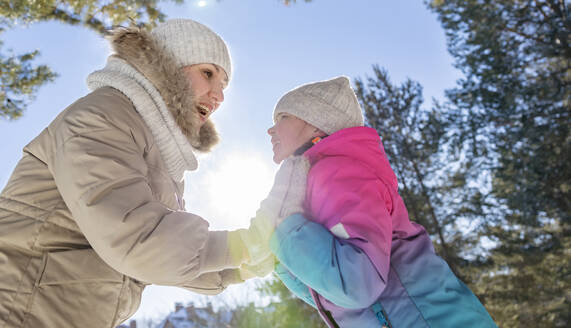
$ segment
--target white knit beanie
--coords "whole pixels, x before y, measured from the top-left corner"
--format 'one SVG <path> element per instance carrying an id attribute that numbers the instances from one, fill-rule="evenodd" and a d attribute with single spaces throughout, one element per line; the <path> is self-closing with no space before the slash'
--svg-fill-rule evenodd
<path id="1" fill-rule="evenodd" d="M 151 34 L 160 46 L 167 50 L 173 55 L 176 62 L 180 67 L 196 64 L 209 63 L 216 64 L 224 69 L 230 81 L 231 75 L 231 61 L 229 52 L 223 39 L 218 35 L 206 26 L 190 19 L 172 19 L 161 24 L 152 30 Z"/>
<path id="2" fill-rule="evenodd" d="M 275 107 L 274 114 L 274 122 L 276 122 L 279 113 L 285 112 L 293 115 L 309 123 L 330 135 L 342 129 L 364 125 L 364 120 L 360 105 L 347 77 L 341 76 L 329 80 L 311 83 L 300 86 L 286 93 L 278 102 Z"/>

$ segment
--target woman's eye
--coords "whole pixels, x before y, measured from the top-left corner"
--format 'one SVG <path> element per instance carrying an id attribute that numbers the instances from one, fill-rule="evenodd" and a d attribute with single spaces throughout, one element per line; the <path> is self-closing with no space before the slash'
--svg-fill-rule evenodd
<path id="1" fill-rule="evenodd" d="M 207 78 L 211 78 L 213 75 L 212 71 L 208 70 L 204 70 L 203 72 Z"/>

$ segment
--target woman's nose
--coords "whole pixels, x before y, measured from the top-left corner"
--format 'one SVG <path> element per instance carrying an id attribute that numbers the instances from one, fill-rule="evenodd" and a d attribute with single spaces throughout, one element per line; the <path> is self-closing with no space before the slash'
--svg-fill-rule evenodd
<path id="1" fill-rule="evenodd" d="M 213 97 L 218 104 L 222 103 L 224 100 L 224 95 L 223 88 L 221 87 L 213 87 L 211 90 L 210 95 L 211 93 L 211 97 Z"/>
<path id="2" fill-rule="evenodd" d="M 274 126 L 273 126 L 269 128 L 268 127 L 267 133 L 271 136 L 273 135 L 275 131 Z"/>

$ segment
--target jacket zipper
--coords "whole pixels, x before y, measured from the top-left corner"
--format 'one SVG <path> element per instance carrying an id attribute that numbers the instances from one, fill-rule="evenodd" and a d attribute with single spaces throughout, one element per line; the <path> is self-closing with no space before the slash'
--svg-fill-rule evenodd
<path id="1" fill-rule="evenodd" d="M 375 302 L 371 307 L 377 318 L 381 324 L 381 328 L 392 328 L 392 326 L 390 322 L 387 317 L 386 313 L 383 308 L 381 304 L 379 302 Z"/>

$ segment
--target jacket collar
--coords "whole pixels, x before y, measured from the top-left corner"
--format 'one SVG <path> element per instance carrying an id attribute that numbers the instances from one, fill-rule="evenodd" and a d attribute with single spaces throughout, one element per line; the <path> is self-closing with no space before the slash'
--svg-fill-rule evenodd
<path id="1" fill-rule="evenodd" d="M 330 135 L 319 142 L 304 153 L 313 167 L 319 161 L 328 158 L 333 160 L 337 160 L 343 158 L 349 158 L 353 161 L 357 161 L 367 166 L 379 177 L 396 189 L 398 185 L 396 177 L 391 167 L 387 157 L 381 140 L 376 130 L 369 127 L 353 127 L 340 130 Z"/>

